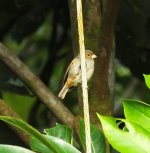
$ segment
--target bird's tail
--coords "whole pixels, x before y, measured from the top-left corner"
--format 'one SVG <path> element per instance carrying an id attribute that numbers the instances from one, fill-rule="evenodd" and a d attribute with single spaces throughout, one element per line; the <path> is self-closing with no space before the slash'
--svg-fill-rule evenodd
<path id="1" fill-rule="evenodd" d="M 66 85 L 67 84 L 65 84 L 58 95 L 59 98 L 64 99 L 69 89 Z"/>

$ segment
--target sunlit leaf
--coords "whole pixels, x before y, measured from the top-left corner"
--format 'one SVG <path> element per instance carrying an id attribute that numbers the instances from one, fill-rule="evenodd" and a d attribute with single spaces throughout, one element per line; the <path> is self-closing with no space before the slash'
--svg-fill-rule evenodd
<path id="1" fill-rule="evenodd" d="M 150 89 L 150 75 L 143 74 L 145 81 L 146 84 L 149 89 Z"/>
<path id="2" fill-rule="evenodd" d="M 36 153 L 32 151 L 21 147 L 8 145 L 0 145 L 0 153 Z"/>
<path id="3" fill-rule="evenodd" d="M 48 142 L 49 140 L 49 144 L 50 142 L 52 146 L 56 148 L 58 153 L 82 153 L 79 151 L 74 147 L 70 144 L 66 142 L 61 139 L 57 138 L 53 136 L 47 135 L 43 135 L 47 140 Z M 42 143 L 37 139 L 34 137 L 32 137 L 31 145 L 33 150 L 41 153 L 53 153 L 52 149 L 51 151 Z"/>
<path id="4" fill-rule="evenodd" d="M 101 122 L 103 129 L 105 135 L 111 145 L 117 150 L 122 153 L 144 153 L 149 152 L 150 148 L 150 133 L 138 125 L 134 123 L 121 119 L 116 119 L 112 117 L 108 117 L 97 114 Z M 124 122 L 127 130 L 125 130 L 125 131 L 119 128 L 116 122 L 117 122 L 117 120 Z"/>
<path id="5" fill-rule="evenodd" d="M 123 103 L 125 116 L 127 120 L 135 123 L 141 126 L 146 129 L 146 130 L 150 132 L 150 105 L 147 104 L 143 102 L 135 100 L 125 99 L 127 100 L 123 100 Z"/>

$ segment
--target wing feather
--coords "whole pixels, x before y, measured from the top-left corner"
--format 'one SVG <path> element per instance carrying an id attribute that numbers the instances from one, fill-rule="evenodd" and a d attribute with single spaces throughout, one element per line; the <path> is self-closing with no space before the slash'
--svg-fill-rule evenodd
<path id="1" fill-rule="evenodd" d="M 67 69 L 64 76 L 64 80 L 63 83 L 65 83 L 68 77 L 69 74 L 69 77 L 74 78 L 77 74 L 79 70 L 78 68 L 80 65 L 79 56 L 78 56 L 72 60 Z"/>

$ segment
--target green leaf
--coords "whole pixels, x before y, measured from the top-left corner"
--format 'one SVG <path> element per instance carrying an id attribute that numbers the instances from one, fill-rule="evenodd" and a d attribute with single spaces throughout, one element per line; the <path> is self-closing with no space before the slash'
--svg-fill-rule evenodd
<path id="1" fill-rule="evenodd" d="M 3 92 L 2 91 L 2 95 L 3 99 L 6 103 L 7 104 L 16 112 L 21 116 L 23 120 L 27 121 L 28 119 L 28 115 L 30 114 L 28 114 L 33 104 L 36 100 L 35 97 L 24 96 L 10 92 L 5 92 L 7 91 Z"/>
<path id="2" fill-rule="evenodd" d="M 51 150 L 47 147 L 47 146 L 40 142 L 37 138 L 33 137 L 31 137 L 31 149 L 37 152 L 42 153 L 55 153 Z"/>
<path id="3" fill-rule="evenodd" d="M 150 75 L 143 74 L 145 81 L 146 84 L 149 89 L 150 89 Z"/>
<path id="4" fill-rule="evenodd" d="M 150 105 L 147 104 L 143 102 L 135 100 L 123 100 L 124 112 L 125 116 L 127 120 L 135 123 L 141 126 L 149 132 L 150 132 Z"/>
<path id="5" fill-rule="evenodd" d="M 44 131 L 47 135 L 54 136 L 63 140 L 71 144 L 72 144 L 73 135 L 72 131 L 68 126 L 59 124 L 58 122 L 54 128 L 44 129 Z"/>
<path id="6" fill-rule="evenodd" d="M 0 153 L 36 153 L 32 151 L 21 147 L 8 145 L 0 145 Z"/>
<path id="7" fill-rule="evenodd" d="M 91 124 L 90 125 L 91 134 L 92 148 L 92 152 L 95 153 L 106 153 L 106 148 L 105 139 L 103 133 L 98 128 Z M 80 136 L 81 142 L 85 150 L 86 147 L 85 142 L 85 130 L 84 132 L 85 127 L 84 120 L 80 118 Z"/>
<path id="8" fill-rule="evenodd" d="M 150 133 L 149 133 L 144 129 L 138 125 L 134 123 L 121 119 L 116 119 L 112 117 L 100 116 L 102 115 L 97 114 L 102 124 L 103 130 L 106 137 L 111 145 L 117 150 L 122 153 L 145 153 L 149 152 L 150 148 Z M 116 123 L 118 120 L 124 122 L 127 130 L 121 130 Z"/>
<path id="9" fill-rule="evenodd" d="M 57 153 L 57 149 L 44 137 L 41 133 L 28 124 L 22 120 L 19 119 L 6 116 L 0 116 L 0 120 L 1 120 L 8 123 L 9 124 L 14 126 L 22 130 L 35 137 L 42 143 L 46 146 L 51 150 L 52 150 Z"/>
<path id="10" fill-rule="evenodd" d="M 70 144 L 66 142 L 61 139 L 57 138 L 53 136 L 47 135 L 43 135 L 51 144 L 53 146 L 56 148 L 58 153 L 82 153 L 79 151 L 74 147 Z M 49 151 L 49 149 L 42 143 L 37 139 L 34 137 L 32 137 L 31 144 L 33 150 L 41 153 L 53 153 L 53 151 Z"/>

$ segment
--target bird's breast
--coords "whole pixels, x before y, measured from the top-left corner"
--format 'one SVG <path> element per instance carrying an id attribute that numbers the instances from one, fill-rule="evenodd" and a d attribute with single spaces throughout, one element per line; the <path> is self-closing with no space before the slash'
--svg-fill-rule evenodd
<path id="1" fill-rule="evenodd" d="M 89 80 L 93 74 L 94 70 L 94 60 L 87 60 L 86 63 L 86 70 L 87 76 L 87 80 Z"/>

